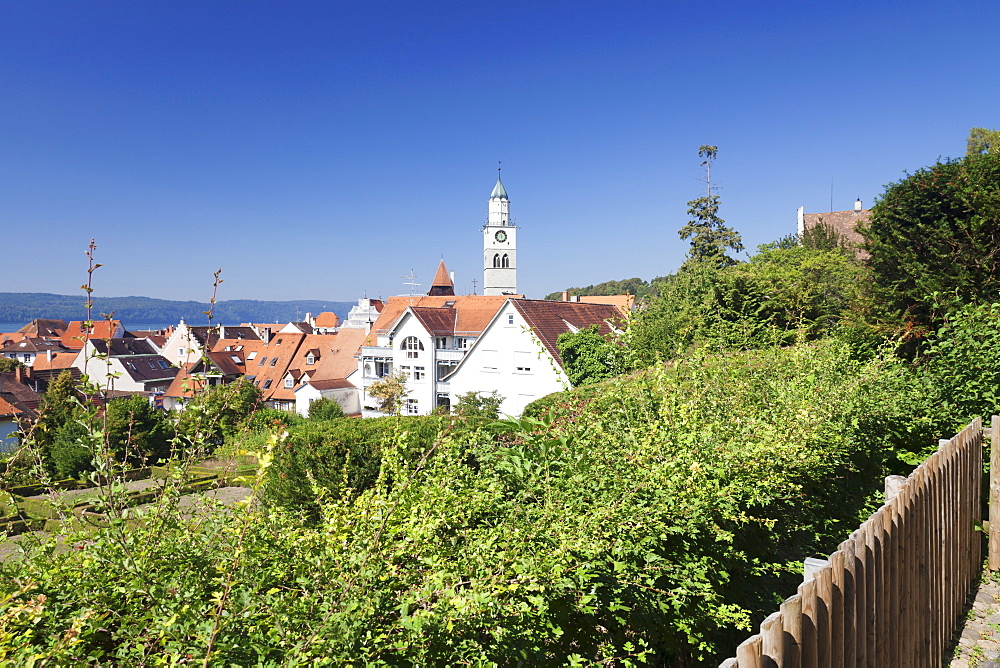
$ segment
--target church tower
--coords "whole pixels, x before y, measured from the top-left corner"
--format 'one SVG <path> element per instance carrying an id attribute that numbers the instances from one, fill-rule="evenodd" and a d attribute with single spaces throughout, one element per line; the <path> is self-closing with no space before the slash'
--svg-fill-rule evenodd
<path id="1" fill-rule="evenodd" d="M 500 178 L 498 169 L 498 179 L 489 199 L 487 221 L 483 228 L 484 238 L 484 295 L 493 295 L 516 294 L 516 226 L 511 224 L 509 214 L 509 199 Z"/>

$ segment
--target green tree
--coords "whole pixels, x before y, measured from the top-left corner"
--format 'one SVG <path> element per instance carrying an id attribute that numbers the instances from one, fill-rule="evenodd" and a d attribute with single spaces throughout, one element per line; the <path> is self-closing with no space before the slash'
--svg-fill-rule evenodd
<path id="1" fill-rule="evenodd" d="M 624 351 L 620 346 L 599 333 L 599 326 L 595 324 L 574 333 L 570 332 L 560 334 L 557 340 L 557 347 L 562 358 L 564 369 L 573 387 L 595 383 L 619 375 L 624 369 Z"/>
<path id="2" fill-rule="evenodd" d="M 727 249 L 737 252 L 744 250 L 740 234 L 733 228 L 725 225 L 725 221 L 718 216 L 720 200 L 711 181 L 711 168 L 717 156 L 717 146 L 702 145 L 697 154 L 705 160 L 700 164 L 706 168 L 706 192 L 704 196 L 688 202 L 688 214 L 692 218 L 677 232 L 682 240 L 691 239 L 686 266 L 692 263 L 706 263 L 720 268 L 734 265 L 738 262 L 726 254 Z"/>
<path id="3" fill-rule="evenodd" d="M 967 140 L 967 155 L 975 155 L 991 153 L 994 154 L 1000 153 L 1000 131 L 993 129 L 977 128 L 971 128 Z"/>
<path id="4" fill-rule="evenodd" d="M 344 411 L 338 402 L 333 399 L 325 398 L 321 398 L 310 403 L 308 414 L 310 419 L 319 420 L 329 420 L 344 417 Z"/>
<path id="5" fill-rule="evenodd" d="M 370 385 L 367 391 L 368 395 L 376 399 L 378 410 L 391 414 L 399 414 L 403 404 L 410 391 L 406 388 L 407 373 L 397 372 L 378 379 Z"/>
<path id="6" fill-rule="evenodd" d="M 821 216 L 817 223 L 804 231 L 801 236 L 801 245 L 807 248 L 818 250 L 825 250 L 844 249 L 846 246 L 846 241 L 844 237 L 838 233 L 832 225 L 826 222 Z"/>
<path id="7" fill-rule="evenodd" d="M 79 399 L 74 378 L 70 370 L 65 370 L 50 382 L 46 390 L 42 395 L 39 406 L 39 416 L 30 431 L 30 441 L 35 446 L 44 465 L 50 474 L 57 474 L 54 452 L 58 435 L 63 426 L 70 422 L 83 418 L 84 411 Z M 60 442 L 64 446 L 67 441 L 64 437 Z"/>
<path id="8" fill-rule="evenodd" d="M 207 388 L 198 394 L 185 408 L 178 421 L 177 432 L 195 443 L 202 442 L 221 444 L 225 436 L 235 433 L 242 428 L 261 404 L 260 390 L 248 379 L 243 377 L 230 384 Z"/>
<path id="9" fill-rule="evenodd" d="M 119 462 L 126 462 L 140 466 L 150 462 L 154 463 L 169 457 L 172 432 L 164 411 L 153 406 L 144 396 L 131 396 L 113 399 L 106 405 L 106 419 L 105 436 L 108 446 Z"/>
<path id="10" fill-rule="evenodd" d="M 471 391 L 457 396 L 458 400 L 452 412 L 462 417 L 477 417 L 495 420 L 499 418 L 499 409 L 505 399 L 496 389 L 489 394 Z"/>
<path id="11" fill-rule="evenodd" d="M 25 368 L 24 364 L 20 360 L 4 357 L 0 357 L 0 372 L 10 372 L 20 368 Z"/>
<path id="12" fill-rule="evenodd" d="M 988 153 L 939 163 L 923 169 L 890 186 L 873 208 L 869 223 L 858 228 L 865 239 L 864 249 L 870 254 L 867 263 L 871 270 L 874 295 L 898 315 L 927 330 L 936 328 L 945 314 L 965 303 L 992 302 L 1000 290 L 1000 153 Z"/>

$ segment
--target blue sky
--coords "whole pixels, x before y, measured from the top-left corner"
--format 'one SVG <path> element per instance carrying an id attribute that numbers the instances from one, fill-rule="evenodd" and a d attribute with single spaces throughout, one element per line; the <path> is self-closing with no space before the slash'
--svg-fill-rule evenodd
<path id="1" fill-rule="evenodd" d="M 637 276 L 646 279 L 676 271 L 688 246 L 675 233 L 685 222 L 686 202 L 701 194 L 698 145 L 719 146 L 713 178 L 720 187 L 722 217 L 741 232 L 748 249 L 795 231 L 796 210 L 829 211 L 847 209 L 859 195 L 867 207 L 889 183 L 944 156 L 960 157 L 970 126 L 1000 127 L 1000 3 L 986 2 L 363 2 L 61 2 L 0 0 L 0 224 L 5 232 L 1 291 L 76 292 L 85 278 L 87 241 L 97 238 L 96 295 L 208 300 L 214 269 L 224 270 L 219 299 L 352 299 L 405 293 L 402 276 L 413 270 L 425 287 L 443 256 L 462 294 L 482 279 L 480 231 L 499 160 L 519 232 L 518 287 L 531 298 L 567 287 Z"/>

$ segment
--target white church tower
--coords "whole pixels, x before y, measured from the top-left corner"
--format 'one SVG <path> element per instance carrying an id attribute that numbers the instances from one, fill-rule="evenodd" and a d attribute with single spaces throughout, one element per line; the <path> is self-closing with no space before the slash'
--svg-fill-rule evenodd
<path id="1" fill-rule="evenodd" d="M 483 226 L 484 238 L 484 295 L 493 295 L 516 294 L 516 226 L 511 224 L 509 214 L 509 199 L 500 178 L 498 169 L 498 179 L 489 199 L 487 223 Z"/>

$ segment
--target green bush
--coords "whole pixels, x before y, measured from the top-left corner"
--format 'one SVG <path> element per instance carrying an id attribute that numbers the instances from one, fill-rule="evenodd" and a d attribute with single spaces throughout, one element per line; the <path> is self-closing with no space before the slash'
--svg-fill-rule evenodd
<path id="1" fill-rule="evenodd" d="M 440 430 L 450 422 L 446 417 L 399 417 L 326 421 L 305 421 L 288 428 L 288 434 L 275 449 L 273 462 L 268 469 L 263 498 L 272 503 L 317 518 L 322 502 L 358 494 L 371 486 L 379 475 L 382 451 L 396 441 L 402 430 L 407 434 L 407 457 L 415 462 L 433 443 Z"/>
<path id="2" fill-rule="evenodd" d="M 309 418 L 317 420 L 330 420 L 344 417 L 344 413 L 342 408 L 336 400 L 327 398 L 322 398 L 312 402 L 309 406 Z"/>
<path id="3" fill-rule="evenodd" d="M 93 470 L 93 442 L 90 431 L 82 422 L 75 420 L 70 420 L 61 426 L 56 433 L 50 447 L 50 452 L 56 475 L 60 478 L 76 478 L 86 472 Z"/>

